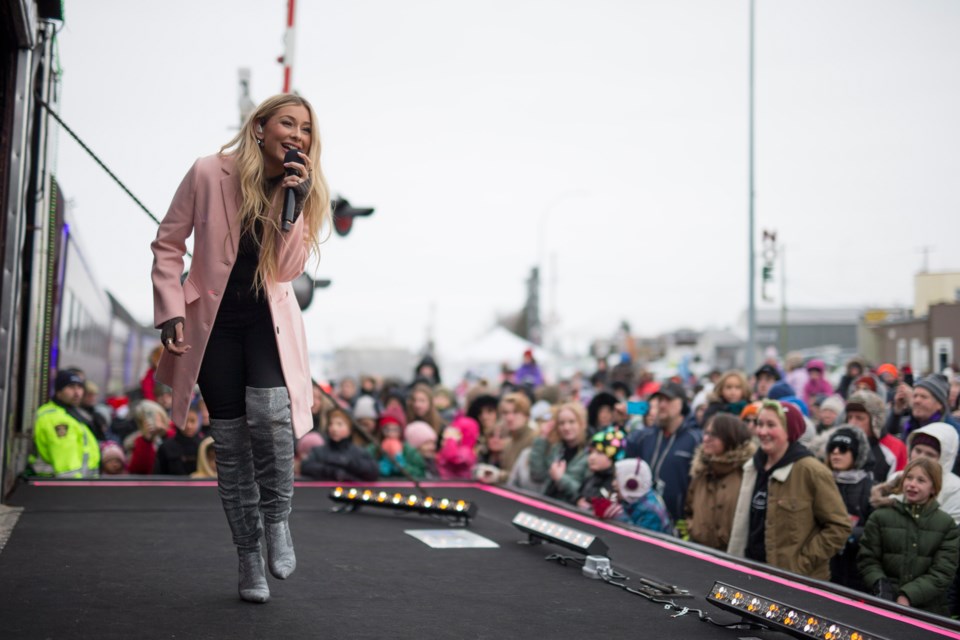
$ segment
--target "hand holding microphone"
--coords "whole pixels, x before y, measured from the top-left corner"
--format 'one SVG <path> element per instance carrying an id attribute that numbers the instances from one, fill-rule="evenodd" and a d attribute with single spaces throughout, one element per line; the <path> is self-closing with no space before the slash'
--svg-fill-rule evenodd
<path id="1" fill-rule="evenodd" d="M 282 211 L 282 231 L 288 232 L 296 220 L 297 216 L 297 200 L 298 192 L 308 180 L 305 175 L 307 171 L 306 166 L 309 162 L 308 156 L 295 147 L 286 151 L 284 158 L 284 164 L 286 177 L 283 182 L 286 186 Z M 290 175 L 299 178 L 295 181 L 290 179 Z M 306 194 L 302 193 L 301 201 Z"/>

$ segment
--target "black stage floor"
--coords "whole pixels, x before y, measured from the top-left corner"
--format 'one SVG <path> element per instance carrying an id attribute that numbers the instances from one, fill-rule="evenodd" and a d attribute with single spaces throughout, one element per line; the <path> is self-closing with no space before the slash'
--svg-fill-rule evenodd
<path id="1" fill-rule="evenodd" d="M 704 597 L 718 579 L 891 639 L 960 638 L 960 626 L 942 620 L 946 628 L 824 590 L 821 585 L 801 584 L 686 547 L 607 524 L 521 494 L 469 485 L 429 485 L 431 495 L 475 501 L 481 510 L 469 530 L 499 544 L 497 549 L 433 549 L 403 532 L 412 529 L 443 529 L 435 519 L 368 508 L 353 514 L 331 514 L 330 485 L 298 484 L 291 523 L 299 562 L 297 573 L 284 582 L 269 579 L 273 600 L 264 606 L 240 602 L 236 592 L 236 556 L 214 486 L 153 484 L 42 483 L 20 486 L 9 501 L 25 510 L 0 558 L 0 638 L 429 638 L 721 638 L 787 638 L 772 631 L 722 629 L 699 620 L 695 614 L 681 615 L 616 587 L 583 577 L 579 567 L 544 561 L 545 555 L 564 551 L 558 547 L 516 544 L 525 537 L 510 522 L 520 509 L 598 535 L 609 545 L 614 569 L 637 581 L 642 576 L 686 588 L 695 597 L 676 599 L 677 604 L 704 610 L 718 622 L 733 623 L 737 618 L 706 603 Z"/>

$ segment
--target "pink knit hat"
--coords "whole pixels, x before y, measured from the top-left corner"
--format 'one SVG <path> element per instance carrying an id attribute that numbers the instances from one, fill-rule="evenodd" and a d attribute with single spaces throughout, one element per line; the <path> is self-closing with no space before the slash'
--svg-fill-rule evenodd
<path id="1" fill-rule="evenodd" d="M 412 447 L 418 449 L 425 443 L 429 441 L 436 441 L 437 435 L 433 428 L 428 423 L 421 421 L 414 421 L 407 425 L 404 431 L 404 440 Z"/>
<path id="2" fill-rule="evenodd" d="M 323 446 L 325 443 L 323 436 L 319 433 L 315 431 L 310 431 L 299 440 L 296 447 L 296 457 L 301 460 L 307 457 L 313 448 Z"/>

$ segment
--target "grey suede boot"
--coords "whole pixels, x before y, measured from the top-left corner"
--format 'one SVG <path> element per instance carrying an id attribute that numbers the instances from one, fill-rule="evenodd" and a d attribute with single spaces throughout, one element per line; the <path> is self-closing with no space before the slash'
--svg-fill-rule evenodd
<path id="1" fill-rule="evenodd" d="M 239 582 L 238 587 L 240 598 L 248 602 L 263 603 L 268 601 L 271 596 L 265 575 L 263 560 L 259 549 L 255 551 L 239 551 Z"/>
<path id="2" fill-rule="evenodd" d="M 245 416 L 234 419 L 211 419 L 210 432 L 213 438 L 217 462 L 218 491 L 239 556 L 239 592 L 242 599 L 254 602 L 266 602 L 269 596 L 261 555 L 260 538 L 262 534 L 261 520 L 258 507 L 260 496 L 255 477 L 251 441 Z"/>
<path id="3" fill-rule="evenodd" d="M 268 566 L 272 575 L 279 579 L 285 579 L 296 569 L 296 560 L 288 520 L 293 492 L 293 478 L 294 439 L 289 397 L 286 387 L 264 389 L 246 387 L 247 422 L 253 447 L 253 462 L 256 480 L 260 491 L 260 511 L 263 518 L 268 556 Z"/>

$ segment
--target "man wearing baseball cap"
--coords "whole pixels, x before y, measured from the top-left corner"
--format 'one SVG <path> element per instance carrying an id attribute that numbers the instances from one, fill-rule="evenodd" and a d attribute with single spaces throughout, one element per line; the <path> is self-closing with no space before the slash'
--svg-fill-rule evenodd
<path id="1" fill-rule="evenodd" d="M 690 480 L 689 473 L 694 451 L 701 442 L 698 431 L 684 424 L 688 408 L 686 392 L 680 384 L 668 380 L 650 398 L 658 400 L 657 421 L 654 429 L 645 429 L 631 432 L 626 443 L 626 458 L 640 457 L 650 466 L 653 477 L 654 488 L 661 494 L 674 521 L 684 518 L 684 504 Z"/>
<path id="2" fill-rule="evenodd" d="M 72 416 L 69 410 L 78 405 L 84 394 L 84 378 L 74 370 L 67 369 L 57 372 L 54 383 L 54 397 L 38 409 L 34 432 L 34 443 L 37 455 L 30 455 L 30 464 L 36 474 L 65 478 L 84 478 L 99 476 L 100 452 L 97 440 L 89 427 Z"/>

